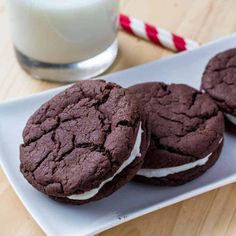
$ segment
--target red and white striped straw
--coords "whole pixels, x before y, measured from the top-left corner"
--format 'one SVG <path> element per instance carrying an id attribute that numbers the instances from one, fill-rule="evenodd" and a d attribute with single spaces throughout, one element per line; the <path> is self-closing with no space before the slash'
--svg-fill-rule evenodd
<path id="1" fill-rule="evenodd" d="M 119 23 L 120 23 L 120 27 L 125 31 L 131 34 L 145 39 L 151 41 L 156 44 L 162 47 L 163 47 L 179 52 L 193 49 L 197 48 L 201 45 L 200 44 L 194 41 L 177 35 L 159 27 L 156 27 L 142 21 L 136 18 L 130 17 L 126 15 L 122 14 L 120 14 Z"/>

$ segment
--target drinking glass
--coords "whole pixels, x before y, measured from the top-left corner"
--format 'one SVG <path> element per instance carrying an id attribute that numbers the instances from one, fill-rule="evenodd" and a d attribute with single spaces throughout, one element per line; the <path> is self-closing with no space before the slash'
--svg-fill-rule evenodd
<path id="1" fill-rule="evenodd" d="M 12 35 L 12 39 L 18 61 L 23 69 L 36 78 L 56 81 L 67 82 L 90 78 L 102 73 L 111 66 L 117 56 L 118 46 L 117 41 L 118 19 L 118 0 L 21 0 L 7 0 L 7 6 L 9 14 Z"/>

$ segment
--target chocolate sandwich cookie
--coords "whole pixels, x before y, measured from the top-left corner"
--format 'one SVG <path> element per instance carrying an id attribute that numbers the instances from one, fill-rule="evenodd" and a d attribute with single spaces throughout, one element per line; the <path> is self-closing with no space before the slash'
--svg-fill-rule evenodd
<path id="1" fill-rule="evenodd" d="M 217 104 L 228 119 L 230 121 L 236 126 L 236 49 L 231 49 L 224 52 L 218 54 L 211 59 L 206 67 L 202 78 L 202 82 L 201 89 L 208 93 Z"/>
<path id="2" fill-rule="evenodd" d="M 20 147 L 20 169 L 26 179 L 38 190 L 59 201 L 77 204 L 81 204 L 103 198 L 111 194 L 134 177 L 136 173 L 140 168 L 143 163 L 143 159 L 149 143 L 145 124 L 141 120 L 141 116 L 137 102 L 133 98 L 129 91 L 113 83 L 107 83 L 101 80 L 95 80 L 91 81 L 81 81 L 57 95 L 40 107 L 29 119 L 23 132 L 23 138 L 24 142 Z"/>
<path id="3" fill-rule="evenodd" d="M 144 182 L 152 183 L 160 185 L 176 185 L 183 184 L 201 175 L 216 162 L 220 154 L 223 144 L 224 118 L 222 113 L 212 99 L 207 94 L 203 94 L 195 89 L 186 85 L 178 84 L 167 85 L 163 83 L 152 82 L 137 85 L 129 88 L 137 97 L 140 103 L 143 108 L 143 112 L 148 119 L 151 126 L 151 141 L 150 146 L 147 152 L 143 166 L 138 172 L 135 179 Z"/>

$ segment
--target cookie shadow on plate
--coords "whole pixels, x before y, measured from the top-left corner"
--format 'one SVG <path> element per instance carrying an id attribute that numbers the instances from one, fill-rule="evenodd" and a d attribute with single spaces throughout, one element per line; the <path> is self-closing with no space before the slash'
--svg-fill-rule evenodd
<path id="1" fill-rule="evenodd" d="M 233 135 L 235 135 L 236 137 L 236 126 L 229 121 L 227 120 L 229 119 L 225 118 L 225 131 L 230 134 Z"/>

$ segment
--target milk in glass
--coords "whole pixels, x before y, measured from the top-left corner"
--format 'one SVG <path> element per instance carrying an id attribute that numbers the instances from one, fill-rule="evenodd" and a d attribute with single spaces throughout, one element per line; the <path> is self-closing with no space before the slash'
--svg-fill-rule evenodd
<path id="1" fill-rule="evenodd" d="M 116 57 L 117 51 L 117 41 L 116 43 L 117 31 L 118 0 L 7 0 L 13 43 L 16 50 L 17 57 L 23 68 L 32 74 L 36 72 L 36 76 L 47 79 L 46 77 L 58 77 L 65 76 L 69 77 L 57 80 L 74 80 L 81 79 L 93 76 L 102 72 L 110 66 Z M 56 81 L 57 78 L 50 78 Z M 61 68 L 65 69 L 64 73 Z"/>

